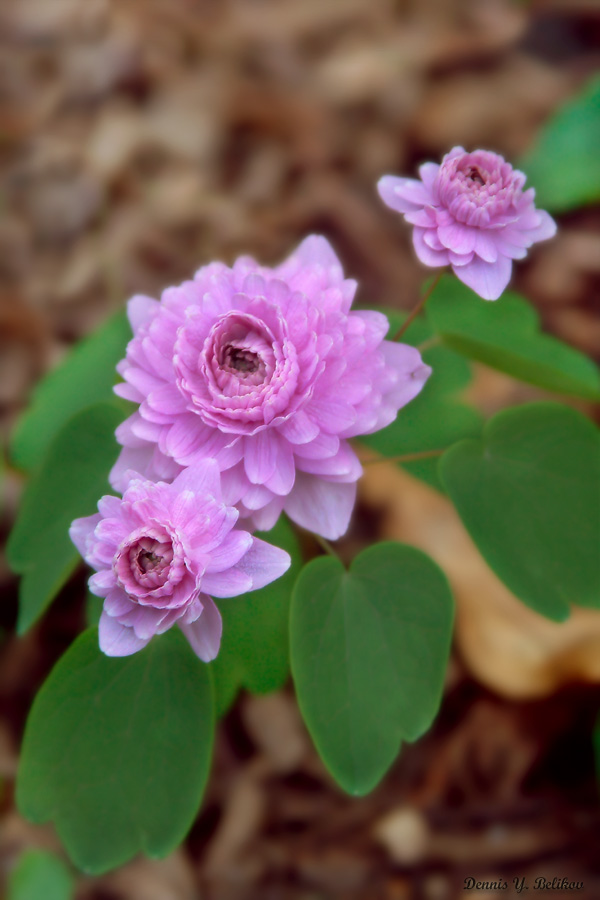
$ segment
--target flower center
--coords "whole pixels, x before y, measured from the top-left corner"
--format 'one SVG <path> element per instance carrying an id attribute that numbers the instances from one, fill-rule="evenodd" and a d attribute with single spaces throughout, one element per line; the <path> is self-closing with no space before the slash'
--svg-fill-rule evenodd
<path id="1" fill-rule="evenodd" d="M 174 555 L 172 543 L 168 539 L 164 540 L 147 536 L 142 536 L 133 542 L 126 551 L 125 558 L 119 568 L 119 575 L 123 583 L 134 583 L 146 589 L 153 589 L 163 584 L 169 576 L 169 571 Z"/>
<path id="2" fill-rule="evenodd" d="M 156 568 L 163 558 L 150 551 L 141 551 L 137 558 L 137 562 L 141 570 L 145 573 Z"/>
<path id="3" fill-rule="evenodd" d="M 486 183 L 479 169 L 475 166 L 471 166 L 466 174 L 471 181 L 480 185 L 484 185 Z"/>
<path id="4" fill-rule="evenodd" d="M 242 375 L 256 373 L 262 368 L 264 372 L 264 364 L 259 354 L 251 350 L 231 344 L 226 344 L 223 350 L 221 365 L 230 371 L 234 371 Z"/>

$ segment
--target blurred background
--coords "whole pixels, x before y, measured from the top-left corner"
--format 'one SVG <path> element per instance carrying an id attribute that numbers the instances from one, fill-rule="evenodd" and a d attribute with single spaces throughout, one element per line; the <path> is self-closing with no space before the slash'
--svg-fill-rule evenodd
<path id="1" fill-rule="evenodd" d="M 492 149 L 515 161 L 529 150 L 544 123 L 600 69 L 600 5 L 595 0 L 102 0 L 3 0 L 0 10 L 0 172 L 0 431 L 4 444 L 36 381 L 135 291 L 158 297 L 162 288 L 186 279 L 205 262 L 250 253 L 266 264 L 277 263 L 309 232 L 323 233 L 334 243 L 349 275 L 360 281 L 359 302 L 411 308 L 426 272 L 413 255 L 408 227 L 379 201 L 374 184 L 383 173 L 414 175 L 420 161 L 437 160 L 455 144 Z M 600 897 L 599 817 L 591 735 L 600 700 L 600 613 L 577 611 L 565 625 L 555 626 L 524 607 L 488 572 L 444 497 L 388 464 L 369 467 L 348 550 L 382 536 L 420 545 L 448 571 L 458 602 L 456 639 L 442 710 L 431 732 L 404 753 L 375 793 L 358 801 L 340 794 L 321 766 L 300 721 L 291 689 L 261 699 L 242 696 L 220 726 L 211 781 L 200 816 L 183 848 L 164 862 L 137 861 L 101 879 L 80 878 L 77 889 L 80 900 L 255 900 L 350 898 L 361 900 L 447 900 L 464 895 L 464 878 L 564 877 L 585 882 L 584 897 Z M 25 848 L 61 849 L 51 829 L 29 826 L 14 809 L 13 787 L 23 724 L 33 697 L 50 667 L 82 626 L 83 572 L 70 584 L 39 626 L 19 640 L 13 636 L 18 584 L 0 558 L 0 782 L 0 879 L 5 877 Z M 538 307 L 545 329 L 592 356 L 600 349 L 600 219 L 593 205 L 558 216 L 559 235 L 517 266 L 512 284 Z M 468 397 L 486 413 L 544 394 L 478 366 Z M 19 474 L 8 469 L 3 488 L 2 537 L 10 530 L 22 486 Z M 475 892 L 479 900 L 512 893 Z"/>

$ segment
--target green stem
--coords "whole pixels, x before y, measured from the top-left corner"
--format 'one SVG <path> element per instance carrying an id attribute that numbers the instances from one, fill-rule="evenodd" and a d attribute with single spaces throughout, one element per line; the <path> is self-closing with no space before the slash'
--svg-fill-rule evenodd
<path id="1" fill-rule="evenodd" d="M 330 543 L 326 539 L 319 535 L 313 532 L 310 532 L 315 540 L 327 554 L 339 560 L 339 556 Z"/>
<path id="2" fill-rule="evenodd" d="M 433 335 L 418 345 L 416 349 L 422 354 L 433 347 L 437 346 L 441 344 L 441 338 L 437 335 Z"/>
<path id="3" fill-rule="evenodd" d="M 381 463 L 389 462 L 402 463 L 410 462 L 428 458 L 440 456 L 444 454 L 448 448 L 443 449 L 429 450 L 388 457 L 379 457 L 363 461 L 362 464 L 365 466 Z"/>
<path id="4" fill-rule="evenodd" d="M 394 341 L 399 340 L 403 335 L 417 315 L 420 313 L 439 282 L 444 272 L 443 268 L 435 277 L 427 290 L 409 315 L 393 338 Z"/>

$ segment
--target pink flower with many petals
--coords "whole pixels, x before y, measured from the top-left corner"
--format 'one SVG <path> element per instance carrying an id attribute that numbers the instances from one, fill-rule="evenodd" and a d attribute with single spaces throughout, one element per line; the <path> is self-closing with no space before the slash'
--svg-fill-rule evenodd
<path id="1" fill-rule="evenodd" d="M 308 237 L 288 260 L 272 270 L 240 257 L 231 268 L 217 262 L 200 269 L 194 280 L 164 291 L 161 302 L 135 296 L 128 305 L 134 336 L 118 369 L 126 381 L 115 389 L 122 396 L 139 404 L 139 408 L 116 432 L 124 448 L 110 477 L 115 488 L 123 489 L 125 469 L 134 468 L 151 478 L 171 478 L 183 467 L 201 465 L 207 457 L 218 461 L 226 502 L 237 506 L 250 527 L 269 530 L 283 510 L 300 525 L 334 540 L 347 529 L 362 468 L 347 439 L 384 428 L 421 389 L 431 371 L 414 348 L 383 340 L 389 326 L 385 315 L 371 311 L 350 311 L 356 282 L 344 279 L 342 268 L 329 243 L 323 237 Z"/>
<path id="2" fill-rule="evenodd" d="M 413 242 L 418 257 L 425 265 L 436 267 L 450 264 L 456 276 L 486 300 L 496 300 L 510 281 L 513 259 L 523 259 L 532 243 L 553 237 L 557 226 L 547 212 L 534 208 L 534 188 L 522 191 L 526 176 L 493 152 L 478 150 L 468 154 L 462 147 L 454 147 L 444 158 L 441 165 L 426 163 L 419 168 L 421 180 L 384 176 L 378 183 L 379 194 L 389 207 L 404 214 L 405 219 L 413 225 Z"/>
<path id="3" fill-rule="evenodd" d="M 219 651 L 222 625 L 220 614 L 211 597 L 228 598 L 259 588 L 281 576 L 290 565 L 290 556 L 284 551 L 233 527 L 240 513 L 222 502 L 218 465 L 209 459 L 201 466 L 183 471 L 172 484 L 148 482 L 133 474 L 122 499 L 105 495 L 98 504 L 99 514 L 73 521 L 70 531 L 71 538 L 85 559 L 97 572 L 89 580 L 90 592 L 105 598 L 99 626 L 100 647 L 108 656 L 127 656 L 144 647 L 154 635 L 163 633 L 176 623 L 180 626 L 196 654 L 205 661 L 213 659 Z"/>

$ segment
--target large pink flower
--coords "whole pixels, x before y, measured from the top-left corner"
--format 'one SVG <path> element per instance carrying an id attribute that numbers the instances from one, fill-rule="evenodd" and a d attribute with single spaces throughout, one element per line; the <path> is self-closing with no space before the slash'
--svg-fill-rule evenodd
<path id="1" fill-rule="evenodd" d="M 208 459 L 203 465 L 183 471 L 172 484 L 148 482 L 130 473 L 131 479 L 122 499 L 112 496 L 104 496 L 98 504 L 99 514 L 73 521 L 70 531 L 71 538 L 85 559 L 96 571 L 88 583 L 92 593 L 105 598 L 99 626 L 100 648 L 109 656 L 127 656 L 144 647 L 155 634 L 161 634 L 177 622 L 200 658 L 208 662 L 218 654 L 221 636 L 221 617 L 210 595 L 220 598 L 232 597 L 261 587 L 282 575 L 290 565 L 290 556 L 284 551 L 233 527 L 240 513 L 222 502 L 218 465 Z"/>
<path id="2" fill-rule="evenodd" d="M 450 264 L 456 276 L 486 300 L 496 300 L 510 281 L 513 259 L 523 259 L 532 243 L 553 237 L 557 226 L 547 212 L 534 208 L 534 188 L 522 191 L 526 176 L 513 168 L 499 155 L 481 149 L 468 154 L 462 147 L 454 147 L 443 159 L 441 165 L 426 163 L 419 168 L 421 180 L 384 176 L 378 183 L 379 194 L 389 207 L 404 214 L 405 219 L 414 226 L 413 241 L 417 256 L 425 265 L 436 267 Z"/>
<path id="3" fill-rule="evenodd" d="M 118 394 L 139 404 L 139 408 L 116 432 L 124 448 L 110 478 L 115 487 L 123 489 L 125 469 L 134 468 L 153 478 L 172 478 L 182 466 L 196 466 L 209 457 L 216 460 L 221 471 L 224 496 L 254 528 L 270 529 L 283 509 L 299 524 L 334 540 L 346 531 L 355 498 L 356 482 L 363 470 L 347 439 L 383 428 L 395 418 L 398 410 L 420 391 L 430 372 L 415 348 L 383 340 L 388 328 L 387 318 L 378 312 L 350 311 L 356 283 L 345 279 L 339 261 L 325 238 L 315 236 L 307 238 L 287 261 L 272 270 L 240 257 L 231 268 L 216 262 L 201 269 L 192 281 L 164 292 L 160 303 L 145 297 L 133 297 L 128 307 L 134 335 L 119 369 L 126 382 L 116 387 Z"/>

